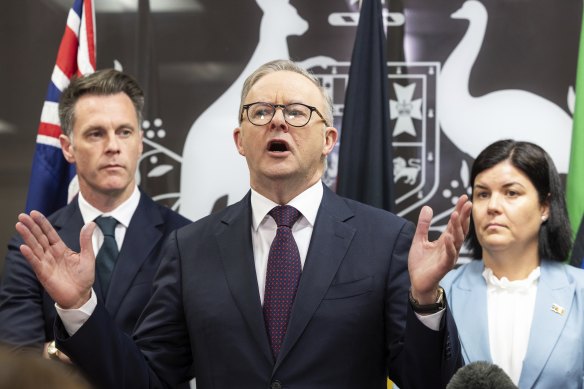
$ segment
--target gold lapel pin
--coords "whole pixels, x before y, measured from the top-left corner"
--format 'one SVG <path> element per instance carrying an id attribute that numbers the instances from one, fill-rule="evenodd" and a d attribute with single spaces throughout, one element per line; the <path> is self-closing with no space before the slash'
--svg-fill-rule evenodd
<path id="1" fill-rule="evenodd" d="M 557 304 L 552 304 L 551 311 L 552 311 L 560 315 L 563 315 L 565 311 L 565 308 L 562 307 Z"/>

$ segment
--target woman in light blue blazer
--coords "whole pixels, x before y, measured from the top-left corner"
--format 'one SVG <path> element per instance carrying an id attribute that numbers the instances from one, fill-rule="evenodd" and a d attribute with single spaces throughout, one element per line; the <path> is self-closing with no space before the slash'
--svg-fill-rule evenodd
<path id="1" fill-rule="evenodd" d="M 499 365 L 521 389 L 536 388 L 584 388 L 584 271 L 563 263 L 570 251 L 570 230 L 561 182 L 552 160 L 544 150 L 532 143 L 503 140 L 494 143 L 481 152 L 473 164 L 471 179 L 473 207 L 471 224 L 467 241 L 475 260 L 448 273 L 441 283 L 458 328 L 465 362 L 486 361 Z"/>

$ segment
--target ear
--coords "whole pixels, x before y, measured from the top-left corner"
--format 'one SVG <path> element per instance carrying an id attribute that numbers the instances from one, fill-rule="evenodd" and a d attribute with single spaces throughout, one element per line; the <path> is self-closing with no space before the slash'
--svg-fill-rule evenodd
<path id="1" fill-rule="evenodd" d="M 547 221 L 549 217 L 550 207 L 550 196 L 549 193 L 546 199 L 541 205 L 540 207 L 541 211 L 541 217 L 542 223 Z"/>
<path id="2" fill-rule="evenodd" d="M 73 151 L 73 146 L 71 141 L 69 137 L 63 134 L 59 135 L 59 139 L 61 146 L 62 152 L 67 162 L 71 163 L 75 163 L 75 159 Z"/>
<path id="3" fill-rule="evenodd" d="M 144 134 L 143 130 L 140 130 L 140 136 L 139 134 L 140 139 L 139 150 L 139 155 L 142 155 L 143 151 L 143 140 Z"/>
<path id="4" fill-rule="evenodd" d="M 324 134 L 323 151 L 323 155 L 325 156 L 329 154 L 333 151 L 335 145 L 336 145 L 338 138 L 338 131 L 336 128 L 332 127 L 326 127 Z"/>
<path id="5" fill-rule="evenodd" d="M 245 150 L 243 146 L 243 137 L 242 128 L 238 127 L 234 129 L 233 133 L 233 137 L 235 144 L 236 147 L 240 155 L 245 156 Z"/>

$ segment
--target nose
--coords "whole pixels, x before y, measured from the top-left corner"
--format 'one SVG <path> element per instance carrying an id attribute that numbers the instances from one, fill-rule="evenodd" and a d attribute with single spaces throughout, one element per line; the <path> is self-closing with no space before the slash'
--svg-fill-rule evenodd
<path id="1" fill-rule="evenodd" d="M 494 193 L 489 197 L 489 199 L 487 204 L 487 208 L 488 212 L 493 213 L 498 212 L 500 208 L 500 200 L 498 195 Z"/>
<path id="2" fill-rule="evenodd" d="M 120 151 L 120 142 L 115 132 L 108 132 L 108 134 L 106 140 L 106 152 L 111 153 L 116 153 Z"/>
<path id="3" fill-rule="evenodd" d="M 285 132 L 289 131 L 288 130 L 288 125 L 286 121 L 285 120 L 284 113 L 284 109 L 281 107 L 276 107 L 274 114 L 270 123 L 271 129 L 275 130 L 276 129 L 280 129 Z"/>

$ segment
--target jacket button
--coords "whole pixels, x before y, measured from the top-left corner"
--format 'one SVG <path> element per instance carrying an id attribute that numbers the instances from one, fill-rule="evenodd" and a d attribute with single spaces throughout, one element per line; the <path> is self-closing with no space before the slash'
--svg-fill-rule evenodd
<path id="1" fill-rule="evenodd" d="M 281 381 L 276 380 L 271 383 L 271 389 L 281 389 L 282 387 L 282 386 L 280 382 Z"/>

